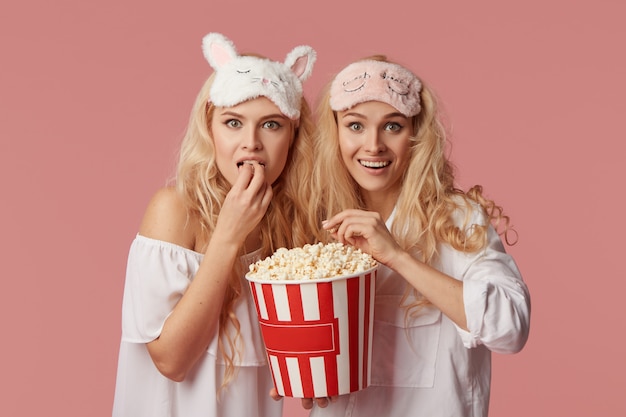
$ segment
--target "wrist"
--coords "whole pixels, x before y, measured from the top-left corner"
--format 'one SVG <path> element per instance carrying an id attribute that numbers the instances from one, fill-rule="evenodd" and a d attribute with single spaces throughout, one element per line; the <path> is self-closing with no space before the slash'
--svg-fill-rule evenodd
<path id="1" fill-rule="evenodd" d="M 401 249 L 398 249 L 394 256 L 390 257 L 389 261 L 385 265 L 396 272 L 401 273 L 404 266 L 409 264 L 415 260 L 408 252 Z"/>
<path id="2" fill-rule="evenodd" d="M 239 250 L 243 245 L 243 240 L 239 239 L 234 239 L 230 237 L 223 235 L 216 230 L 211 237 L 207 246 L 206 252 L 207 254 L 213 251 L 218 251 L 225 256 L 234 254 L 238 254 Z"/>

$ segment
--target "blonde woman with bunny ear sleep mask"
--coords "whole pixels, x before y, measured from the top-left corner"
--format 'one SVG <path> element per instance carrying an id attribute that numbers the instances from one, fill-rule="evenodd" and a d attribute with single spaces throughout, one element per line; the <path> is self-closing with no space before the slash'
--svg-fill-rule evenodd
<path id="1" fill-rule="evenodd" d="M 189 123 L 180 148 L 175 183 L 155 192 L 129 251 L 122 311 L 122 331 L 113 412 L 114 417 L 152 417 L 239 416 L 276 417 L 282 416 L 282 403 L 274 401 L 268 394 L 273 385 L 249 288 L 243 280 L 249 264 L 274 252 L 277 248 L 300 246 L 312 241 L 314 226 L 298 188 L 310 175 L 313 154 L 312 123 L 309 108 L 302 94 L 302 84 L 310 75 L 317 55 L 310 46 L 296 46 L 282 62 L 256 56 L 240 56 L 232 41 L 217 32 L 203 37 L 202 52 L 214 71 L 201 88 L 192 109 Z"/>

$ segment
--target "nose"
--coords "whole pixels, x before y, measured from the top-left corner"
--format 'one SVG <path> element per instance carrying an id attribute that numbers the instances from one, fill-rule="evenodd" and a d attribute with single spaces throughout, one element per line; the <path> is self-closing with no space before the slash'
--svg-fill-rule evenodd
<path id="1" fill-rule="evenodd" d="M 385 146 L 381 132 L 377 130 L 372 130 L 366 134 L 364 146 L 365 151 L 372 154 L 376 154 L 382 152 L 385 148 Z"/>
<path id="2" fill-rule="evenodd" d="M 258 150 L 262 148 L 262 144 L 259 133 L 256 128 L 251 127 L 242 132 L 242 136 L 241 145 L 242 149 L 251 150 Z"/>

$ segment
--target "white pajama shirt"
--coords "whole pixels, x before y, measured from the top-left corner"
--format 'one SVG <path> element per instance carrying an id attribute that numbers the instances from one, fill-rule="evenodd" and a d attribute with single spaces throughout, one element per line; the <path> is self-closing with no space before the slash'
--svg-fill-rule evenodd
<path id="1" fill-rule="evenodd" d="M 468 331 L 462 330 L 432 305 L 420 311 L 416 317 L 406 319 L 405 309 L 398 306 L 406 287 L 406 281 L 398 274 L 384 266 L 380 267 L 376 282 L 371 385 L 364 390 L 342 396 L 325 408 L 314 407 L 311 417 L 409 417 L 484 417 L 488 415 L 491 369 L 491 353 L 515 353 L 523 347 L 528 337 L 530 316 L 530 300 L 528 290 L 512 257 L 506 253 L 499 237 L 493 228 L 489 227 L 487 247 L 479 253 L 468 254 L 457 251 L 446 245 L 439 245 L 439 261 L 434 266 L 441 271 L 463 282 L 463 293 Z M 485 218 L 476 210 L 470 223 L 485 224 Z M 393 214 L 386 224 L 389 229 L 393 221 Z"/>

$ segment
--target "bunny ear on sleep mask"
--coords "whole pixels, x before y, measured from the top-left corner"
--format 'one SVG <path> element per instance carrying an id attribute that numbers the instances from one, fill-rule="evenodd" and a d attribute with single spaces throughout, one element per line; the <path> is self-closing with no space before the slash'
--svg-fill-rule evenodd
<path id="1" fill-rule="evenodd" d="M 231 107 L 248 100 L 263 96 L 268 98 L 280 109 L 283 114 L 291 119 L 298 119 L 300 115 L 300 106 L 303 93 L 302 82 L 311 75 L 316 56 L 315 50 L 308 46 L 296 46 L 287 56 L 284 63 L 254 56 L 243 56 L 239 55 L 232 41 L 218 33 L 210 33 L 203 38 L 202 47 L 205 58 L 215 71 L 215 76 L 210 92 L 210 101 L 215 105 L 221 107 Z"/>

